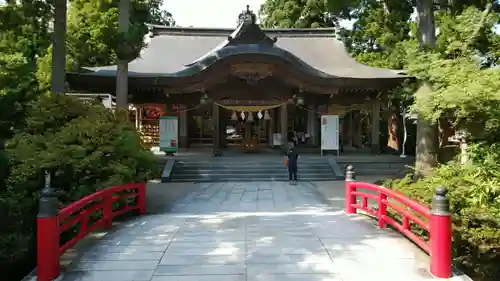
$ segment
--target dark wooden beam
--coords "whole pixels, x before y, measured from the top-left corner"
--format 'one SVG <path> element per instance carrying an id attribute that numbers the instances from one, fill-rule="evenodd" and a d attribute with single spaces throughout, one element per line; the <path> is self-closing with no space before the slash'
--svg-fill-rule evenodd
<path id="1" fill-rule="evenodd" d="M 268 106 L 277 105 L 282 103 L 282 101 L 276 100 L 226 100 L 220 100 L 216 102 L 222 105 L 234 106 L 239 105 L 251 106 L 252 105 L 259 106 Z"/>

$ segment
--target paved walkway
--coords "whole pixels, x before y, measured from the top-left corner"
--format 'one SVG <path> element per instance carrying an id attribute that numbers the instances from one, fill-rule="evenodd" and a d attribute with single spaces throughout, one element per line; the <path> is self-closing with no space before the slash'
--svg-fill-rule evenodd
<path id="1" fill-rule="evenodd" d="M 81 251 L 69 251 L 67 256 L 79 254 L 79 258 L 69 265 L 63 281 L 288 281 L 365 281 L 369 280 L 392 281 L 419 281 L 432 279 L 427 272 L 427 257 L 405 240 L 388 230 L 378 230 L 371 220 L 359 216 L 347 217 L 338 206 L 328 205 L 316 187 L 309 183 L 302 183 L 291 187 L 287 183 L 269 182 L 265 183 L 215 183 L 199 184 L 199 188 L 177 204 L 171 213 L 137 218 L 94 240 Z M 336 188 L 343 190 L 338 182 Z"/>

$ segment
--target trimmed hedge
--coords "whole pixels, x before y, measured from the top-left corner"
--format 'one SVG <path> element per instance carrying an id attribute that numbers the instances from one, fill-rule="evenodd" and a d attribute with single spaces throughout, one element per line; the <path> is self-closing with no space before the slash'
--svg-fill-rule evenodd
<path id="1" fill-rule="evenodd" d="M 0 272 L 17 272 L 24 275 L 23 269 L 34 266 L 35 248 L 35 223 L 39 193 L 43 185 L 43 169 L 52 171 L 52 186 L 63 192 L 60 199 L 63 204 L 75 201 L 100 189 L 125 183 L 145 181 L 155 173 L 158 165 L 154 156 L 141 145 L 140 138 L 131 123 L 116 116 L 97 102 L 85 103 L 75 98 L 61 95 L 43 96 L 30 104 L 23 129 L 17 132 L 13 138 L 7 141 L 5 155 L 8 160 L 8 173 L 3 188 L 0 188 Z M 9 276 L 8 280 L 15 280 L 16 276 Z"/>
<path id="2" fill-rule="evenodd" d="M 448 195 L 451 202 L 451 209 L 453 213 L 453 250 L 454 264 L 475 280 L 488 281 L 500 281 L 500 168 L 498 160 L 497 147 L 475 149 L 477 153 L 473 164 L 464 166 L 454 162 L 438 167 L 431 175 L 416 182 L 413 181 L 410 175 L 403 179 L 388 181 L 383 184 L 388 187 L 397 190 L 417 201 L 430 204 L 436 187 L 441 186 L 447 187 L 449 191 Z"/>

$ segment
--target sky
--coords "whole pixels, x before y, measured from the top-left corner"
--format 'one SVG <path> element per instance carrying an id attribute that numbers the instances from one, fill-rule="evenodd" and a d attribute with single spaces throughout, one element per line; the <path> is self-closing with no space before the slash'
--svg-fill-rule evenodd
<path id="1" fill-rule="evenodd" d="M 240 12 L 246 9 L 246 5 L 250 5 L 250 9 L 254 11 L 257 14 L 261 5 L 266 1 L 264 0 L 163 0 L 163 8 L 172 13 L 173 16 L 178 26 L 187 27 L 191 26 L 196 27 L 228 28 L 232 28 L 236 27 L 237 18 Z M 497 25 L 495 29 L 496 33 L 500 33 L 500 25 Z M 341 24 L 349 29 L 350 23 L 345 22 Z M 4 0 L 0 0 L 0 4 L 5 1 Z"/>
<path id="2" fill-rule="evenodd" d="M 246 9 L 246 5 L 250 5 L 250 9 L 254 11 L 257 14 L 261 6 L 266 0 L 163 0 L 163 8 L 172 13 L 177 25 L 183 27 L 201 27 L 224 28 L 232 28 L 236 27 L 237 18 L 240 12 Z M 340 24 L 349 29 L 352 23 L 345 21 Z M 495 31 L 500 34 L 500 25 L 496 25 Z"/>
<path id="3" fill-rule="evenodd" d="M 178 26 L 187 27 L 191 26 L 195 27 L 232 28 L 236 27 L 238 15 L 244 10 L 246 9 L 246 5 L 250 5 L 250 9 L 254 11 L 257 14 L 261 4 L 265 3 L 265 0 L 164 0 L 163 8 L 170 12 L 173 16 Z"/>

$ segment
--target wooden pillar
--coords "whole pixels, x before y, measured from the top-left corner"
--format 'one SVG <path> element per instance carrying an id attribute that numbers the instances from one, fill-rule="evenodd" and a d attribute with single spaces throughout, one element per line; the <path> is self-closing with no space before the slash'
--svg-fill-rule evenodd
<path id="1" fill-rule="evenodd" d="M 344 138 L 343 149 L 346 151 L 350 151 L 354 150 L 353 144 L 354 128 L 353 124 L 354 119 L 353 116 L 353 111 L 350 111 L 345 114 L 344 121 L 344 133 L 345 131 Z"/>
<path id="2" fill-rule="evenodd" d="M 216 153 L 220 147 L 219 148 L 220 143 L 219 138 L 220 140 L 220 131 L 219 112 L 219 105 L 218 107 L 216 103 L 213 103 L 212 117 L 213 127 L 213 152 Z"/>
<path id="3" fill-rule="evenodd" d="M 372 153 L 377 154 L 380 152 L 380 145 L 379 141 L 380 129 L 380 109 L 381 103 L 378 99 L 373 102 L 372 106 L 371 123 L 371 149 Z"/>
<path id="4" fill-rule="evenodd" d="M 273 113 L 271 116 L 271 120 L 264 120 L 264 122 L 267 122 L 268 126 L 268 143 L 271 148 L 273 143 L 274 126 L 273 122 L 276 118 Z M 267 111 L 271 114 L 272 114 L 273 111 L 271 110 Z"/>
<path id="5" fill-rule="evenodd" d="M 143 115 L 143 108 L 139 106 L 137 107 L 138 113 L 138 128 L 137 126 L 138 132 L 142 132 L 142 127 L 143 121 L 142 123 Z"/>
<path id="6" fill-rule="evenodd" d="M 276 108 L 274 108 L 270 110 L 269 111 L 271 118 L 271 120 L 269 120 L 270 128 L 270 133 L 271 131 L 270 138 L 270 145 L 274 147 L 273 145 L 274 141 L 274 134 L 279 132 L 280 130 L 278 126 L 278 124 L 279 116 L 278 118 L 279 112 L 278 114 L 279 110 Z"/>
<path id="7" fill-rule="evenodd" d="M 179 117 L 179 148 L 187 148 L 188 146 L 188 113 L 185 106 L 181 106 L 180 108 Z"/>
<path id="8" fill-rule="evenodd" d="M 317 109 L 316 105 L 311 105 L 309 112 L 308 110 L 307 123 L 307 132 L 309 135 L 309 144 L 315 146 L 317 145 L 317 115 L 316 111 Z"/>
<path id="9" fill-rule="evenodd" d="M 352 145 L 356 148 L 360 148 L 362 145 L 362 114 L 360 110 L 357 110 L 353 112 L 353 119 L 352 117 L 353 123 L 352 141 Z"/>
<path id="10" fill-rule="evenodd" d="M 320 116 L 316 114 L 315 115 L 313 121 L 312 120 L 313 124 L 314 136 L 312 142 L 313 145 L 316 146 L 316 147 L 320 145 Z"/>
<path id="11" fill-rule="evenodd" d="M 218 148 L 225 148 L 227 144 L 226 131 L 227 122 L 226 121 L 227 118 L 225 114 L 222 118 L 221 116 L 221 110 L 219 106 L 217 106 L 218 108 L 218 121 L 219 127 L 218 125 L 219 131 Z M 225 113 L 224 110 L 222 113 Z"/>
<path id="12" fill-rule="evenodd" d="M 139 116 L 140 108 L 136 106 L 135 107 L 135 128 L 138 132 L 139 130 L 140 118 Z"/>
<path id="13" fill-rule="evenodd" d="M 282 143 L 281 147 L 287 149 L 288 145 L 287 135 L 288 131 L 288 121 L 287 108 L 288 104 L 285 104 L 280 107 L 280 130 Z"/>

